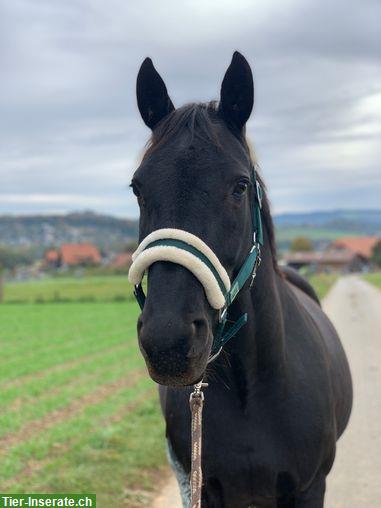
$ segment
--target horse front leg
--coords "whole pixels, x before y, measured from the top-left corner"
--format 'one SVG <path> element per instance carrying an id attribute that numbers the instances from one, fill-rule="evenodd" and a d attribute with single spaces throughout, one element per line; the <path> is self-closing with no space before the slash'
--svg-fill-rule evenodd
<path id="1" fill-rule="evenodd" d="M 206 482 L 205 483 L 202 488 L 202 495 L 201 508 L 226 508 L 226 503 L 224 502 L 222 488 L 218 481 L 212 479 Z"/>
<path id="2" fill-rule="evenodd" d="M 316 476 L 309 488 L 305 491 L 299 494 L 295 494 L 295 508 L 324 508 L 324 500 L 326 484 L 326 477 L 324 474 L 320 474 Z"/>

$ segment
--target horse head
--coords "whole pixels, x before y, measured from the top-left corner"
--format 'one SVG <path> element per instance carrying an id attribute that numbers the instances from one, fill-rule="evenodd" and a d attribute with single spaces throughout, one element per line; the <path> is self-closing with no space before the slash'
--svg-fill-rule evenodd
<path id="1" fill-rule="evenodd" d="M 189 233 L 214 253 L 231 281 L 235 276 L 247 257 L 253 242 L 252 206 L 255 190 L 252 179 L 252 163 L 245 137 L 245 125 L 252 111 L 254 94 L 252 73 L 249 64 L 242 55 L 236 51 L 223 79 L 219 103 L 191 104 L 176 109 L 168 95 L 164 82 L 148 57 L 142 64 L 137 79 L 137 100 L 140 113 L 145 123 L 152 131 L 150 143 L 140 165 L 134 174 L 131 185 L 140 206 L 139 242 L 161 230 L 174 230 Z M 151 376 L 158 383 L 168 385 L 190 385 L 202 379 L 212 349 L 213 340 L 219 321 L 219 312 L 211 297 L 207 297 L 207 283 L 202 283 L 193 268 L 177 262 L 158 259 L 148 267 L 148 291 L 145 303 L 137 324 L 139 345 Z"/>

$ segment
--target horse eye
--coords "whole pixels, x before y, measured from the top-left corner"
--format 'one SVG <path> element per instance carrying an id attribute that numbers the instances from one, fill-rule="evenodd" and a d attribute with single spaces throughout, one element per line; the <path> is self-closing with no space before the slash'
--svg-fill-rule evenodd
<path id="1" fill-rule="evenodd" d="M 131 187 L 133 192 L 137 199 L 139 206 L 144 206 L 144 202 L 143 198 L 139 189 L 136 185 L 136 184 L 133 183 L 129 186 Z"/>
<path id="2" fill-rule="evenodd" d="M 241 181 L 237 183 L 234 189 L 233 194 L 234 196 L 239 197 L 243 195 L 247 190 L 249 183 L 246 181 Z"/>
<path id="3" fill-rule="evenodd" d="M 135 184 L 133 183 L 131 183 L 130 186 L 131 187 L 134 194 L 137 198 L 140 198 L 141 196 L 141 194 L 139 190 Z"/>

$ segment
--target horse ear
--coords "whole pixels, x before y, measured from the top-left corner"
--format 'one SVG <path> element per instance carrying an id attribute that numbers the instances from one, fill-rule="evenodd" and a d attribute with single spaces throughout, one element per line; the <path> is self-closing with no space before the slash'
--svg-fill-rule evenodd
<path id="1" fill-rule="evenodd" d="M 150 58 L 146 58 L 143 62 L 141 66 L 137 77 L 136 90 L 138 107 L 141 115 L 145 123 L 151 130 L 167 115 L 175 109 L 168 95 L 166 86 L 163 80 L 155 68 Z"/>
<path id="2" fill-rule="evenodd" d="M 241 131 L 245 125 L 252 111 L 254 100 L 254 89 L 252 72 L 249 64 L 242 54 L 236 51 L 233 55 L 231 63 L 227 70 L 222 83 L 219 108 L 225 121 L 232 127 Z"/>

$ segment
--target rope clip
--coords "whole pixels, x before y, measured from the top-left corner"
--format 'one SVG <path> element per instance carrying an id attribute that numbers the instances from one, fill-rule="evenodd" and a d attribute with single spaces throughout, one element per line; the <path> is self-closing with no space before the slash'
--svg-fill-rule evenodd
<path id="1" fill-rule="evenodd" d="M 203 381 L 198 382 L 200 383 L 195 384 L 193 388 L 194 388 L 192 393 L 190 395 L 190 403 L 193 399 L 197 398 L 201 399 L 203 402 L 204 398 L 204 394 L 202 391 L 202 389 L 208 387 L 208 383 L 204 383 Z"/>

